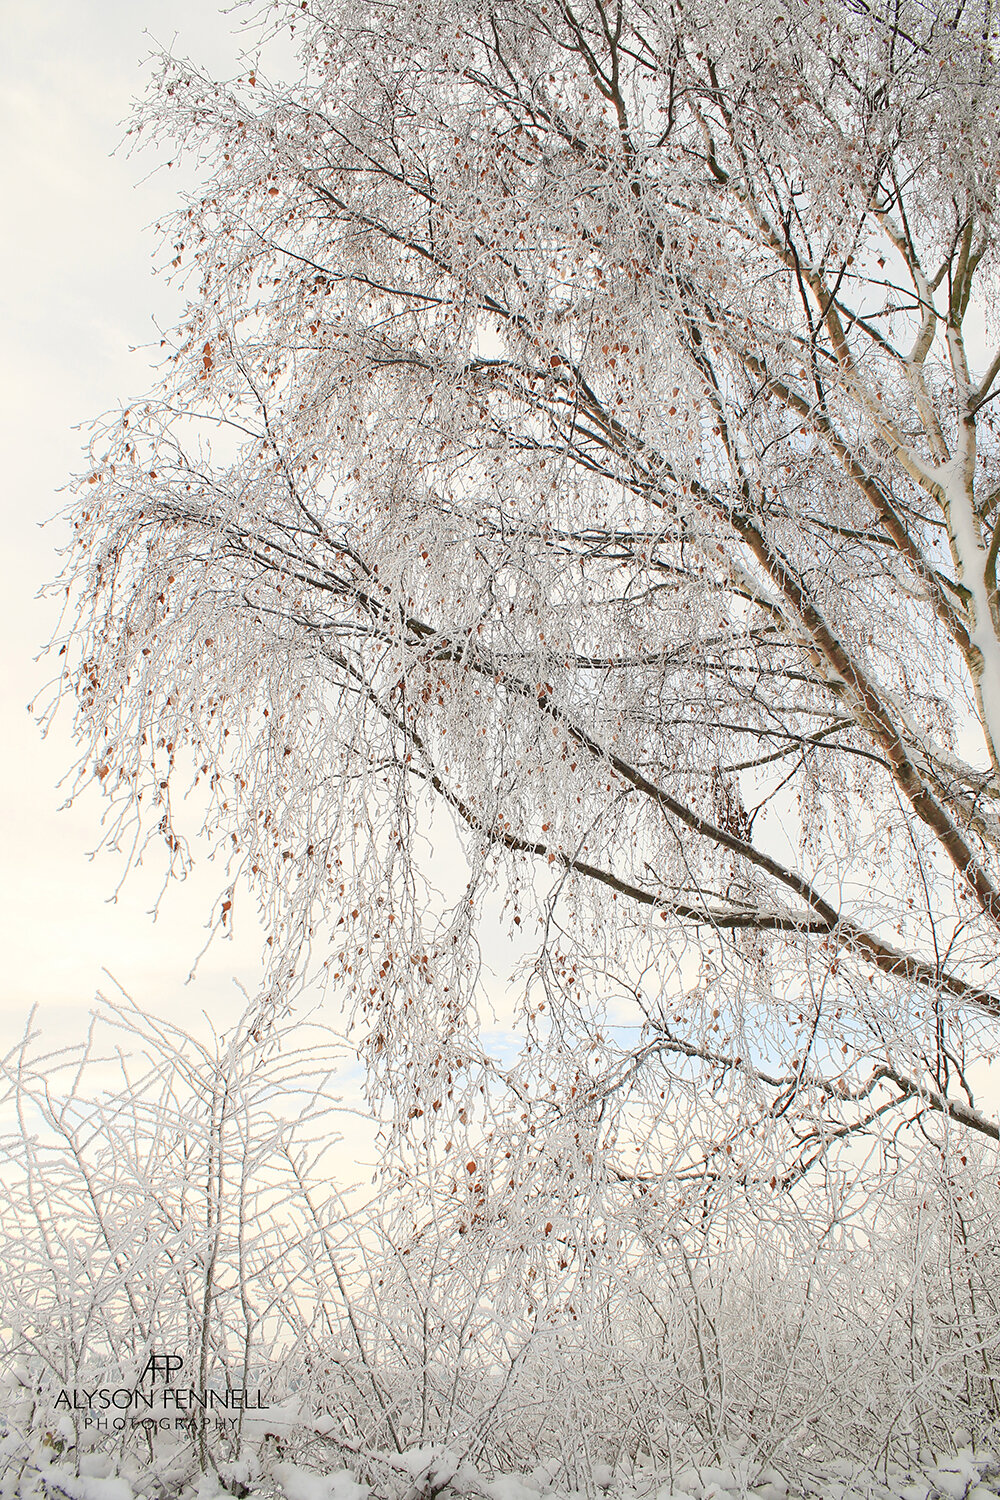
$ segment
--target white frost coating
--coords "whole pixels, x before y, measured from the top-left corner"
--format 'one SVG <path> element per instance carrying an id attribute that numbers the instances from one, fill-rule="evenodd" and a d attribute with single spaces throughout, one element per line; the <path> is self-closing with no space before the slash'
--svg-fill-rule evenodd
<path id="1" fill-rule="evenodd" d="M 986 729 L 992 741 L 994 756 L 1000 756 L 1000 642 L 993 624 L 993 611 L 985 574 L 987 552 L 983 544 L 980 524 L 975 512 L 973 494 L 968 479 L 968 465 L 964 456 L 957 456 L 937 470 L 936 478 L 943 494 L 950 537 L 961 573 L 961 580 L 972 596 L 975 626 L 969 633 L 982 658 L 982 672 L 979 682 Z"/>
<path id="2" fill-rule="evenodd" d="M 194 1103 L 178 1127 L 147 1083 L 143 1167 L 134 1166 L 129 1091 L 97 1106 L 64 1100 L 28 1047 L 9 1075 L 23 1115 L 68 1142 L 57 1169 L 18 1137 L 3 1242 L 55 1308 L 43 1374 L 108 1363 L 92 1342 L 146 1348 L 131 1302 L 150 1285 L 227 1377 L 258 1362 L 323 1430 L 245 1414 L 246 1470 L 320 1451 L 355 1462 L 396 1500 L 434 1489 L 465 1451 L 489 1484 L 558 1460 L 551 1489 L 577 1493 L 608 1463 L 622 1489 L 697 1488 L 697 1462 L 739 1435 L 755 1481 L 790 1484 L 814 1453 L 816 1493 L 842 1453 L 915 1481 L 914 1434 L 937 1444 L 995 1399 L 997 1176 L 987 1066 L 1000 999 L 998 787 L 983 775 L 963 623 L 967 588 L 983 663 L 983 726 L 996 739 L 998 691 L 970 472 L 998 487 L 1000 443 L 984 414 L 979 455 L 954 424 L 970 403 L 957 329 L 975 275 L 991 277 L 1000 151 L 991 0 L 941 9 L 915 0 L 801 1 L 387 0 L 375 12 L 350 0 L 282 4 L 267 13 L 303 47 L 302 76 L 285 85 L 255 71 L 225 86 L 168 57 L 135 128 L 204 165 L 205 184 L 169 225 L 168 256 L 191 296 L 153 392 L 99 428 L 72 515 L 57 693 L 75 705 L 82 777 L 109 798 L 108 841 L 184 873 L 199 815 L 220 876 L 217 936 L 254 902 L 267 933 L 267 984 L 236 1035 L 209 1055 L 130 1017 L 141 1047 Z M 316 1185 L 253 1105 L 289 1075 L 282 1021 L 310 960 L 321 973 L 384 1133 L 379 1212 L 355 1217 Z M 0 1280 L 17 1359 L 35 1360 L 36 1315 Z M 51 1203 L 80 1215 L 102 1284 L 46 1218 Z M 35 1386 L 10 1396 L 39 1447 L 70 1440 L 35 1418 Z M 74 1296 L 101 1312 L 82 1332 L 59 1321 Z"/>

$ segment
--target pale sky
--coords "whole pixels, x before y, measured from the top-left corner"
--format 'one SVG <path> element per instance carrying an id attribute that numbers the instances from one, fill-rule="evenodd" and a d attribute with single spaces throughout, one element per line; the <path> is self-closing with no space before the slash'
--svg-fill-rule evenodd
<path id="1" fill-rule="evenodd" d="M 0 192 L 7 211 L 0 235 L 0 339 L 0 448 L 5 529 L 0 613 L 2 684 L 0 875 L 0 1055 L 16 1042 L 35 1003 L 44 1040 L 50 1047 L 81 1040 L 98 989 L 115 996 L 107 971 L 144 1008 L 204 1034 L 203 1013 L 221 1030 L 234 1024 L 246 1003 L 236 983 L 256 992 L 263 939 L 243 902 L 234 940 L 213 943 L 191 983 L 185 983 L 223 883 L 202 857 L 191 880 L 168 889 L 155 922 L 149 913 L 161 887 L 154 871 L 134 873 L 117 893 L 123 862 L 111 852 L 87 857 L 100 841 L 101 799 L 90 790 L 68 811 L 57 785 L 75 761 L 68 714 L 58 719 L 45 742 L 25 707 L 53 672 L 32 659 L 51 635 L 54 605 L 34 596 L 57 572 L 61 523 L 40 528 L 69 498 L 58 491 L 83 467 L 84 433 L 73 429 L 145 391 L 160 344 L 154 321 L 169 326 L 180 312 L 182 293 L 151 274 L 157 240 L 152 223 L 177 205 L 178 173 L 153 170 L 155 157 L 116 151 L 131 101 L 145 86 L 144 62 L 161 43 L 219 77 L 233 76 L 247 36 L 209 0 L 0 0 L 0 127 L 5 146 L 0 162 Z M 502 1005 L 511 959 L 509 942 L 496 932 L 494 998 Z M 294 67 L 292 50 L 268 47 L 273 72 Z M 345 1099 L 358 1101 L 357 1073 L 344 1082 Z M 323 1019 L 337 1025 L 335 997 L 329 997 Z"/>
<path id="2" fill-rule="evenodd" d="M 3 59 L 0 80 L 0 189 L 5 210 L 0 242 L 2 301 L 0 435 L 3 510 L 2 675 L 0 902 L 3 965 L 0 989 L 0 1051 L 21 1033 L 29 1006 L 40 1002 L 46 1035 L 69 1042 L 81 1034 L 97 988 L 110 989 L 107 968 L 139 1003 L 185 1022 L 207 1009 L 220 1027 L 232 1024 L 244 1003 L 232 980 L 256 987 L 258 935 L 237 932 L 237 942 L 213 945 L 192 985 L 183 982 L 205 935 L 202 929 L 217 882 L 208 870 L 170 893 L 155 924 L 147 913 L 159 886 L 151 879 L 131 880 L 112 902 L 121 867 L 114 855 L 86 856 L 99 840 L 100 801 L 90 793 L 70 812 L 60 812 L 56 783 L 74 761 L 67 717 L 43 743 L 25 707 L 50 673 L 32 660 L 53 626 L 52 607 L 33 598 L 55 571 L 60 525 L 38 529 L 65 501 L 57 492 L 80 466 L 83 435 L 72 428 L 147 388 L 151 355 L 128 349 L 154 340 L 153 316 L 171 323 L 181 295 L 150 275 L 156 237 L 147 226 L 175 203 L 176 174 L 163 172 L 141 184 L 154 161 L 114 153 L 131 100 L 145 86 L 142 61 L 159 41 L 225 77 L 235 72 L 240 40 L 210 0 L 0 0 Z"/>

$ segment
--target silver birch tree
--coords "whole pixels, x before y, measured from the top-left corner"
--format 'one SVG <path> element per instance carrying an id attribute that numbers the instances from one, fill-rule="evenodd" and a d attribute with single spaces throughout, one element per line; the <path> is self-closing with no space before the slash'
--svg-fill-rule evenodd
<path id="1" fill-rule="evenodd" d="M 563 1193 L 607 1206 L 767 1199 L 844 1159 L 883 1166 L 915 1124 L 999 1135 L 974 1088 L 999 1016 L 1000 470 L 993 422 L 998 144 L 997 28 L 990 0 L 950 6 L 906 0 L 684 0 L 388 0 L 369 8 L 308 0 L 267 13 L 302 42 L 300 79 L 273 84 L 259 65 L 225 85 L 168 56 L 132 132 L 200 162 L 204 185 L 166 224 L 166 258 L 190 297 L 152 392 L 100 424 L 72 517 L 61 687 L 74 698 L 83 779 L 97 778 L 113 806 L 110 838 L 136 850 L 163 839 L 173 873 L 190 857 L 182 799 L 193 788 L 204 835 L 229 862 L 217 927 L 252 893 L 266 925 L 275 1004 L 313 956 L 351 1005 L 366 1056 L 402 1130 L 435 1143 L 463 1233 Z M 523 960 L 512 1047 L 483 1044 L 480 940 L 499 910 Z M 426 838 L 452 849 L 452 889 L 428 904 Z M 467 1127 L 481 1146 L 451 1172 Z"/>

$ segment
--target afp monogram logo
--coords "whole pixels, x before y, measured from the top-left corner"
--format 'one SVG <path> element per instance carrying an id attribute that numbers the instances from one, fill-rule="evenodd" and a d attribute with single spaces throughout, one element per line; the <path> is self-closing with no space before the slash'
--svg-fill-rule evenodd
<path id="1" fill-rule="evenodd" d="M 158 1379 L 169 1385 L 173 1383 L 173 1376 L 179 1373 L 185 1363 L 182 1356 L 178 1354 L 154 1354 L 150 1355 L 139 1377 L 139 1383 L 143 1384 L 147 1378 L 154 1384 Z"/>

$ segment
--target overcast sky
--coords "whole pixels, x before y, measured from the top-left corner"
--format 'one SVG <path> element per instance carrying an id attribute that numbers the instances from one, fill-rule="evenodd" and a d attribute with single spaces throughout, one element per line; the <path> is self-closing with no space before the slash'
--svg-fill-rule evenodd
<path id="1" fill-rule="evenodd" d="M 82 434 L 73 427 L 140 393 L 150 382 L 150 354 L 129 351 L 154 339 L 153 315 L 169 323 L 179 307 L 179 294 L 151 277 L 152 221 L 175 203 L 176 175 L 162 172 L 142 183 L 153 161 L 114 153 L 131 100 L 144 87 L 143 59 L 162 42 L 225 77 L 235 72 L 241 40 L 210 0 L 0 0 L 3 36 L 2 117 L 2 336 L 0 438 L 4 516 L 2 611 L 3 731 L 0 735 L 3 982 L 0 992 L 0 1044 L 6 1051 L 33 1003 L 40 1002 L 46 1031 L 70 1040 L 80 1033 L 97 988 L 110 989 L 106 968 L 143 1004 L 186 1020 L 206 1008 L 222 1026 L 231 1023 L 243 1005 L 233 977 L 255 987 L 257 935 L 237 932 L 237 942 L 214 945 L 192 985 L 184 984 L 217 883 L 205 869 L 167 900 L 155 925 L 148 914 L 158 886 L 151 878 L 132 879 L 113 902 L 121 864 L 109 853 L 87 859 L 100 837 L 98 800 L 89 793 L 72 811 L 60 812 L 57 782 L 75 758 L 65 719 L 42 741 L 25 707 L 50 673 L 32 660 L 53 626 L 52 607 L 33 598 L 56 569 L 60 525 L 39 528 L 66 500 L 56 492 L 81 465 Z"/>

